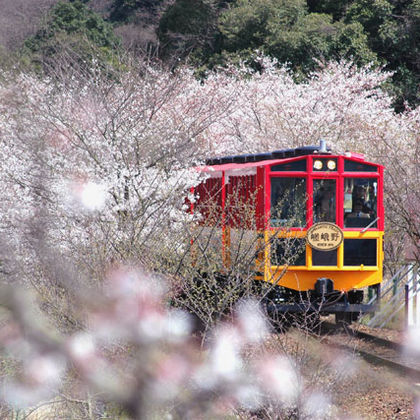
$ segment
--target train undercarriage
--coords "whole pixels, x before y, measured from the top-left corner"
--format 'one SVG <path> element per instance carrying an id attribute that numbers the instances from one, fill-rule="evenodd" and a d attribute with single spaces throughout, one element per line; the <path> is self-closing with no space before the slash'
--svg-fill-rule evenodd
<path id="1" fill-rule="evenodd" d="M 263 303 L 269 317 L 277 319 L 281 316 L 304 314 L 311 314 L 319 316 L 326 316 L 334 314 L 337 323 L 344 323 L 349 324 L 354 321 L 358 320 L 360 316 L 368 313 L 373 314 L 377 309 L 377 305 L 364 302 L 365 298 L 365 290 L 352 290 L 345 292 L 333 289 L 333 283 L 330 279 L 322 278 L 315 283 L 315 289 L 303 292 L 294 290 L 279 286 L 275 286 L 264 296 Z M 369 287 L 369 295 L 374 294 L 378 296 L 380 292 L 380 284 Z"/>

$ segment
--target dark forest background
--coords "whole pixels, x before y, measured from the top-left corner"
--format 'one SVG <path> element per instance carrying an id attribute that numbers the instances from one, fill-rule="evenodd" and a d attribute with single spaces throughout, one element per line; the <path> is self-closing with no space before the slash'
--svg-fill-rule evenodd
<path id="1" fill-rule="evenodd" d="M 397 111 L 420 103 L 419 85 L 420 77 L 420 0 L 83 0 L 70 1 L 42 0 L 2 0 L 0 19 L 0 55 L 3 65 L 19 63 L 47 73 L 57 62 L 57 54 L 77 54 L 83 63 L 94 57 L 106 63 L 115 61 L 116 54 L 146 55 L 172 68 L 187 62 L 202 78 L 208 70 L 231 63 L 246 62 L 258 71 L 259 67 L 256 51 L 277 59 L 280 65 L 286 64 L 297 80 L 304 80 L 310 72 L 330 60 L 347 59 L 360 66 L 370 63 L 393 73 L 392 82 L 387 87 L 393 94 Z"/>

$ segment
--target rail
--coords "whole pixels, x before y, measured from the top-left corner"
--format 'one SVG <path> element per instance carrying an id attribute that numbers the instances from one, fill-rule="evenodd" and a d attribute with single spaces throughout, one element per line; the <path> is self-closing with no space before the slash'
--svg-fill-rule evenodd
<path id="1" fill-rule="evenodd" d="M 328 322 L 322 322 L 318 333 L 312 334 L 318 338 L 322 338 L 322 342 L 329 346 L 335 347 L 343 350 L 353 352 L 357 355 L 373 365 L 386 367 L 401 375 L 405 378 L 417 384 L 420 380 L 420 360 L 417 353 L 412 354 L 408 353 L 406 347 L 402 344 L 360 331 L 347 326 L 344 330 L 336 325 Z M 358 341 L 351 341 L 347 343 L 344 335 L 355 338 Z M 338 332 L 338 341 L 335 337 Z"/>

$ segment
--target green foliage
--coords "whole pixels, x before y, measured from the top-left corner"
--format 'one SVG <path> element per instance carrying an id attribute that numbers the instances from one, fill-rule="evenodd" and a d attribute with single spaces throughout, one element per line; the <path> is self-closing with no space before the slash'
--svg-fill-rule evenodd
<path id="1" fill-rule="evenodd" d="M 337 36 L 334 41 L 333 51 L 336 59 L 343 57 L 349 59 L 353 59 L 354 62 L 359 65 L 363 65 L 377 62 L 379 57 L 369 48 L 368 37 L 364 31 L 363 26 L 359 23 L 344 24 L 340 22 L 335 25 L 339 28 Z"/>
<path id="2" fill-rule="evenodd" d="M 172 6 L 167 9 L 160 22 L 159 29 L 162 33 L 175 32 L 182 34 L 199 34 L 211 21 L 213 17 L 212 3 L 204 0 L 177 0 Z"/>
<path id="3" fill-rule="evenodd" d="M 380 52 L 388 49 L 388 48 L 379 35 L 382 27 L 388 25 L 392 20 L 392 5 L 386 0 L 356 0 L 348 8 L 344 18 L 344 21 L 348 23 L 357 23 L 361 25 L 369 37 L 369 43 L 373 50 Z"/>
<path id="4" fill-rule="evenodd" d="M 110 21 L 112 22 L 121 23 L 130 22 L 135 19 L 135 13 L 140 10 L 146 10 L 150 12 L 154 12 L 158 6 L 160 6 L 163 2 L 163 0 L 115 0 L 111 6 L 110 15 Z"/>
<path id="5" fill-rule="evenodd" d="M 293 69 L 301 71 L 304 73 L 313 69 L 315 65 L 314 58 L 324 59 L 330 57 L 330 50 L 332 42 L 337 32 L 328 15 L 320 14 L 311 14 L 301 17 L 288 29 L 274 23 L 271 24 L 272 30 L 267 40 L 270 47 L 269 53 L 277 58 L 282 62 L 290 62 Z"/>
<path id="6" fill-rule="evenodd" d="M 128 21 L 133 12 L 140 8 L 140 1 L 134 0 L 117 0 L 113 3 L 110 15 L 110 20 L 114 22 L 124 22 Z"/>
<path id="7" fill-rule="evenodd" d="M 334 22 L 332 15 L 323 13 L 309 13 L 306 2 L 302 0 L 238 0 L 234 5 L 220 15 L 220 26 L 224 39 L 223 45 L 226 50 L 232 52 L 237 52 L 249 49 L 259 49 L 276 58 L 283 63 L 290 63 L 292 69 L 303 75 L 316 68 L 317 60 L 325 60 L 345 58 L 353 58 L 358 64 L 365 64 L 376 60 L 375 54 L 369 49 L 367 36 L 363 33 L 363 27 L 359 24 L 339 22 Z"/>
<path id="8" fill-rule="evenodd" d="M 395 71 L 390 89 L 396 97 L 395 105 L 397 109 L 403 109 L 405 101 L 412 104 L 420 103 L 419 89 L 420 75 L 420 51 L 418 46 L 420 41 L 420 0 L 405 2 L 396 2 L 384 0 L 355 0 L 348 8 L 344 16 L 344 21 L 361 24 L 368 37 L 370 48 L 377 53 L 387 70 Z"/>
<path id="9" fill-rule="evenodd" d="M 400 1 L 380 0 L 235 0 L 227 2 L 204 0 L 177 0 L 166 12 L 160 21 L 159 32 L 164 57 L 194 57 L 193 63 L 201 73 L 204 69 L 231 62 L 245 61 L 252 64 L 256 49 L 275 58 L 282 64 L 287 63 L 299 80 L 317 67 L 320 61 L 347 59 L 358 65 L 364 65 L 368 63 L 380 64 L 387 70 L 395 72 L 390 90 L 396 95 L 396 107 L 401 110 L 405 100 L 414 105 L 420 102 L 418 85 L 420 76 L 420 0 Z"/>
<path id="10" fill-rule="evenodd" d="M 359 22 L 365 29 L 368 33 L 373 34 L 377 33 L 379 28 L 384 22 L 386 20 L 390 18 L 392 14 L 392 5 L 386 0 L 355 0 L 348 8 L 345 14 L 345 20 L 348 22 Z"/>
<path id="11" fill-rule="evenodd" d="M 279 29 L 291 29 L 304 14 L 304 2 L 301 0 L 292 0 L 291 2 L 280 0 L 238 0 L 233 6 L 221 14 L 220 21 L 221 30 L 226 39 L 225 47 L 228 49 L 241 49 L 245 46 L 250 47 L 255 47 L 260 46 L 269 35 L 275 30 L 277 25 Z"/>
<path id="12" fill-rule="evenodd" d="M 76 0 L 70 3 L 59 2 L 52 8 L 40 30 L 32 37 L 26 40 L 22 54 L 29 61 L 36 65 L 37 67 L 44 68 L 47 63 L 57 57 L 65 50 L 74 52 L 80 59 L 80 61 L 90 61 L 94 58 L 106 61 L 112 56 L 112 52 L 118 48 L 120 43 L 118 38 L 114 35 L 112 26 L 91 10 L 79 0 Z"/>
<path id="13" fill-rule="evenodd" d="M 344 14 L 344 13 L 348 6 L 353 0 L 309 0 L 307 1 L 309 12 L 314 13 L 324 13 L 329 14 L 333 16 L 334 21 L 340 20 Z"/>
<path id="14" fill-rule="evenodd" d="M 163 60 L 172 65 L 189 60 L 189 64 L 195 67 L 198 73 L 204 74 L 208 69 L 231 62 L 244 61 L 258 70 L 258 62 L 254 60 L 256 49 L 275 58 L 282 64 L 287 63 L 298 79 L 302 79 L 322 62 L 332 60 L 349 59 L 360 65 L 374 62 L 395 73 L 388 89 L 396 96 L 395 107 L 402 110 L 407 102 L 413 106 L 420 104 L 420 0 L 113 0 L 108 9 L 103 11 L 114 25 L 126 25 L 126 31 L 121 31 L 127 38 L 127 46 L 135 37 L 155 40 L 153 32 L 154 27 L 160 43 L 153 42 Z M 108 62 L 119 43 L 113 32 L 113 27 L 89 8 L 89 0 L 71 0 L 59 3 L 50 11 L 41 29 L 25 43 L 24 54 L 26 60 L 42 68 L 46 62 L 69 48 L 80 53 L 80 59 L 85 61 L 99 55 L 101 61 Z M 149 28 L 147 34 L 143 33 L 145 27 Z"/>
<path id="15" fill-rule="evenodd" d="M 416 105 L 420 104 L 420 6 L 420 0 L 413 0 L 405 10 L 401 24 L 393 30 L 397 36 L 391 38 L 396 48 L 389 52 L 387 57 L 390 64 L 388 68 L 397 69 L 394 78 L 393 90 L 397 97 L 396 105 L 403 109 L 403 101 L 407 101 L 410 105 Z"/>
<path id="16" fill-rule="evenodd" d="M 161 43 L 163 55 L 167 57 L 171 56 L 180 57 L 188 56 L 193 50 L 196 56 L 201 56 L 204 54 L 208 54 L 207 50 L 212 49 L 215 42 L 217 42 L 217 16 L 216 12 L 217 4 L 211 0 L 178 0 L 166 10 L 161 19 L 159 24 L 158 33 L 159 39 Z"/>

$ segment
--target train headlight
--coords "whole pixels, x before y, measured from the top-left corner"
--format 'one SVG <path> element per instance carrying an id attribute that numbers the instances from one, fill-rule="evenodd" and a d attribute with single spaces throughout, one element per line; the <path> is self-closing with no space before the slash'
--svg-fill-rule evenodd
<path id="1" fill-rule="evenodd" d="M 323 165 L 322 161 L 320 160 L 315 160 L 313 165 L 314 169 L 318 170 L 322 169 Z"/>
<path id="2" fill-rule="evenodd" d="M 336 162 L 333 160 L 328 160 L 327 165 L 328 169 L 331 170 L 335 170 L 336 168 Z"/>

